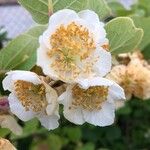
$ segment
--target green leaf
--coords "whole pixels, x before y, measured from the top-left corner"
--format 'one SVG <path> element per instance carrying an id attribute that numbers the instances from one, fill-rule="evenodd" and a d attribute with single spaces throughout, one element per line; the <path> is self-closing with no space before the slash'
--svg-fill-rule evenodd
<path id="1" fill-rule="evenodd" d="M 80 148 L 77 148 L 77 150 L 94 150 L 95 148 L 94 144 L 89 142 L 90 143 L 87 143 Z"/>
<path id="2" fill-rule="evenodd" d="M 141 41 L 141 40 L 143 36 L 143 30 L 139 28 L 136 28 L 132 19 L 127 17 L 119 17 L 117 18 L 116 18 L 107 23 L 105 27 L 107 34 L 107 38 L 109 39 L 110 45 L 110 51 L 114 54 L 124 53 L 132 51 L 138 46 Z"/>
<path id="3" fill-rule="evenodd" d="M 106 2 L 104 1 L 106 0 L 18 0 L 18 2 L 30 12 L 33 18 L 37 23 L 42 24 L 47 24 L 49 19 L 49 14 L 51 14 L 53 10 L 52 10 L 52 6 L 54 10 L 54 12 L 55 12 L 62 9 L 69 8 L 67 9 L 72 9 L 76 11 L 80 11 L 86 9 L 90 9 L 96 12 L 100 17 L 102 19 L 110 15 L 111 11 Z M 53 1 L 53 7 L 52 5 L 51 1 Z"/>
<path id="4" fill-rule="evenodd" d="M 69 139 L 70 141 L 75 142 L 80 141 L 82 134 L 80 128 L 76 127 L 67 127 L 63 129 L 64 133 Z"/>
<path id="5" fill-rule="evenodd" d="M 54 134 L 49 134 L 48 139 L 49 148 L 52 150 L 61 150 L 63 144 L 60 137 L 58 135 Z"/>
<path id="6" fill-rule="evenodd" d="M 23 128 L 23 132 L 22 135 L 19 135 L 11 134 L 11 139 L 14 140 L 25 138 L 35 133 L 37 133 L 39 124 L 39 122 L 36 118 L 34 119 L 33 119 L 29 121 L 25 122 L 25 124 Z"/>
<path id="7" fill-rule="evenodd" d="M 140 49 L 142 50 L 150 44 L 150 28 L 149 30 L 150 26 L 150 17 L 145 18 L 147 17 L 139 17 L 136 16 L 132 17 L 132 18 L 136 26 L 143 29 L 144 33 L 143 39 L 142 40 L 139 46 Z"/>
<path id="8" fill-rule="evenodd" d="M 0 51 L 0 70 L 7 70 L 16 69 L 25 70 L 29 70 L 35 65 L 36 59 L 36 51 L 39 46 L 39 44 L 38 40 L 40 35 L 42 34 L 46 27 L 44 26 L 37 26 L 31 29 L 27 32 L 19 36 L 10 42 L 5 48 Z"/>
<path id="9" fill-rule="evenodd" d="M 150 14 L 150 0 L 139 0 L 139 2 L 138 3 L 141 8 L 142 8 L 146 11 L 146 15 L 149 16 Z"/>
<path id="10" fill-rule="evenodd" d="M 4 137 L 8 135 L 10 132 L 10 130 L 6 128 L 0 128 L 0 137 Z"/>
<path id="11" fill-rule="evenodd" d="M 23 130 L 24 134 L 31 134 L 37 131 L 38 130 L 39 122 L 36 118 L 31 120 L 26 122 L 24 127 Z"/>
<path id="12" fill-rule="evenodd" d="M 150 58 L 150 43 L 147 47 L 142 50 L 142 54 L 144 55 L 144 58 L 149 60 Z"/>
<path id="13" fill-rule="evenodd" d="M 18 2 L 30 12 L 33 18 L 36 22 L 40 24 L 44 24 L 48 23 L 49 16 L 48 15 L 48 0 L 18 0 Z"/>
<path id="14" fill-rule="evenodd" d="M 65 8 L 72 9 L 78 12 L 79 11 L 86 9 L 89 9 L 94 11 L 99 15 L 101 19 L 103 19 L 108 16 L 110 15 L 111 11 L 106 2 L 104 1 L 106 0 L 53 0 L 53 5 L 54 11 L 57 11 Z"/>

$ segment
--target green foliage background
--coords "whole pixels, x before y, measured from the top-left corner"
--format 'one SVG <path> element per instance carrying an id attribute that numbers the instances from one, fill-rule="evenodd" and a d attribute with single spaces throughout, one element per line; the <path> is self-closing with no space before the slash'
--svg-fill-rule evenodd
<path id="1" fill-rule="evenodd" d="M 150 57 L 150 32 L 149 28 L 150 18 L 150 0 L 139 0 L 139 3 L 133 6 L 131 10 L 127 11 L 120 5 L 113 0 L 107 4 L 104 0 L 64 0 L 53 0 L 53 11 L 47 0 L 18 0 L 32 15 L 34 20 L 38 23 L 43 25 L 38 26 L 31 29 L 10 42 L 5 48 L 0 51 L 0 58 L 6 58 L 3 60 L 1 59 L 0 68 L 0 80 L 4 79 L 4 74 L 7 70 L 14 69 L 21 69 L 30 70 L 35 65 L 36 51 L 35 51 L 38 46 L 38 36 L 43 32 L 48 21 L 48 14 L 54 11 L 67 7 L 71 3 L 68 8 L 74 9 L 78 11 L 87 8 L 92 9 L 97 12 L 102 20 L 109 23 L 107 23 L 106 28 L 108 32 L 108 37 L 110 40 L 110 45 L 113 55 L 124 52 L 131 51 L 138 47 L 143 53 L 148 60 Z M 150 150 L 150 100 L 145 101 L 133 97 L 132 100 L 128 101 L 125 106 L 116 112 L 116 118 L 115 122 L 112 126 L 104 127 L 96 127 L 85 123 L 83 126 L 77 126 L 69 122 L 63 117 L 60 119 L 60 127 L 57 129 L 52 131 L 48 131 L 42 127 L 36 119 L 24 123 L 18 119 L 18 123 L 23 127 L 23 133 L 20 137 L 13 134 L 7 129 L 0 128 L 0 136 L 8 139 L 16 146 L 18 150 Z M 12 58 L 12 52 L 15 53 L 15 50 L 20 52 L 16 56 Z M 0 87 L 0 94 L 5 94 L 1 86 Z M 117 35 L 114 41 L 111 40 L 115 33 Z M 3 40 L 2 35 L 0 35 L 0 44 Z M 144 37 L 141 29 L 139 27 L 144 30 Z M 125 30 L 120 30 L 116 27 L 118 27 Z M 112 18 L 119 17 L 117 20 Z M 21 42 L 26 44 L 22 46 Z M 107 21 L 112 19 L 114 20 L 107 22 Z M 17 50 L 13 48 L 17 46 Z M 28 44 L 31 42 L 35 44 Z M 34 5 L 31 5 L 33 1 Z M 132 20 L 126 17 L 132 18 Z M 62 113 L 62 107 L 61 109 L 61 115 Z M 32 56 L 30 52 L 32 52 Z"/>

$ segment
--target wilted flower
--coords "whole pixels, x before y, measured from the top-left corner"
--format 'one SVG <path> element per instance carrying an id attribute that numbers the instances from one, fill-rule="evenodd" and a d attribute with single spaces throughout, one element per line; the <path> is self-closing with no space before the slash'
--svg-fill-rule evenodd
<path id="1" fill-rule="evenodd" d="M 16 149 L 8 140 L 1 138 L 0 139 L 0 150 L 16 150 Z"/>
<path id="2" fill-rule="evenodd" d="M 140 59 L 136 57 L 137 58 L 132 58 L 128 65 L 127 66 L 123 65 L 121 65 L 115 66 L 107 77 L 109 79 L 113 80 L 118 83 L 118 84 L 124 88 L 126 94 L 126 98 L 129 99 L 130 99 L 133 94 L 135 96 L 142 99 L 146 99 L 150 98 L 150 71 L 145 64 L 145 61 Z"/>
<path id="3" fill-rule="evenodd" d="M 8 98 L 11 112 L 17 116 L 20 120 L 27 121 L 35 117 L 37 117 L 40 121 L 43 126 L 50 130 L 58 127 L 58 120 L 59 118 L 58 111 L 57 94 L 54 89 L 53 89 L 40 77 L 34 73 L 33 72 L 25 71 L 11 71 L 7 73 L 7 75 L 3 81 L 3 86 L 5 90 L 9 90 L 11 92 Z"/>
<path id="4" fill-rule="evenodd" d="M 17 122 L 14 117 L 10 114 L 9 109 L 9 105 L 7 97 L 1 97 L 0 100 L 0 126 L 3 128 L 7 128 L 11 130 L 14 134 L 18 135 L 22 134 L 22 129 L 21 127 Z"/>
<path id="5" fill-rule="evenodd" d="M 47 30 L 43 34 L 40 38 L 40 47 L 37 53 L 37 65 L 41 66 L 45 74 L 49 76 L 54 80 L 58 79 L 67 82 L 71 83 L 76 81 L 81 78 L 86 78 L 97 75 L 102 76 L 106 75 L 110 71 L 111 67 L 111 55 L 108 51 L 108 40 L 106 37 L 106 32 L 104 28 L 104 24 L 100 21 L 98 16 L 95 12 L 88 10 L 83 10 L 77 14 L 74 10 L 65 9 L 57 12 L 52 15 L 49 20 L 49 25 Z"/>
<path id="6" fill-rule="evenodd" d="M 22 128 L 21 127 L 17 122 L 14 117 L 9 114 L 0 114 L 0 125 L 2 128 L 6 128 L 10 129 L 10 132 L 11 130 L 14 134 L 18 135 L 21 135 L 22 133 Z"/>
<path id="7" fill-rule="evenodd" d="M 59 97 L 60 103 L 64 104 L 64 114 L 65 118 L 72 122 L 76 124 L 82 124 L 86 122 L 90 123 L 97 126 L 104 126 L 111 125 L 114 121 L 115 113 L 114 115 L 115 108 L 114 103 L 116 100 L 120 100 L 125 99 L 125 97 L 123 89 L 118 85 L 112 81 L 103 78 L 97 77 L 89 79 L 84 79 L 79 83 L 81 84 L 69 85 L 67 88 L 66 92 L 65 92 Z"/>

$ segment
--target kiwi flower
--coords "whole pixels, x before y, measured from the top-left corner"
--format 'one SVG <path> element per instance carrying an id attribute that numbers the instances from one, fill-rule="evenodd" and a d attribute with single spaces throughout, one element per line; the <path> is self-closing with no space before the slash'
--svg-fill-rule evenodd
<path id="1" fill-rule="evenodd" d="M 118 85 L 112 81 L 109 80 L 104 78 L 96 77 L 94 78 L 88 79 L 84 79 L 79 83 L 81 84 L 69 85 L 67 88 L 66 92 L 65 92 L 58 98 L 60 103 L 64 105 L 64 114 L 65 118 L 72 122 L 76 124 L 82 124 L 86 122 L 87 122 L 96 126 L 106 126 L 110 125 L 114 122 L 115 112 L 115 107 L 114 102 L 118 100 L 122 100 L 125 99 L 124 90 Z"/>
<path id="2" fill-rule="evenodd" d="M 5 90 L 9 90 L 11 92 L 8 98 L 9 103 L 10 111 L 14 114 L 20 119 L 24 121 L 27 121 L 35 117 L 37 117 L 43 126 L 48 129 L 54 129 L 58 127 L 58 120 L 59 118 L 58 111 L 57 94 L 54 89 L 53 89 L 40 77 L 34 73 L 29 71 L 11 71 L 7 73 L 7 75 L 3 81 L 3 86 Z"/>
<path id="3" fill-rule="evenodd" d="M 108 51 L 108 40 L 106 37 L 106 32 L 104 28 L 104 24 L 100 21 L 98 16 L 95 12 L 88 10 L 84 10 L 78 13 L 72 10 L 67 9 L 63 9 L 55 13 L 50 17 L 49 22 L 48 29 L 41 35 L 39 40 L 40 44 L 37 53 L 37 65 L 41 67 L 44 73 L 50 77 L 55 80 L 61 80 L 68 83 L 73 83 L 83 78 L 88 78 L 96 75 L 102 77 L 106 75 L 111 69 L 111 55 Z"/>

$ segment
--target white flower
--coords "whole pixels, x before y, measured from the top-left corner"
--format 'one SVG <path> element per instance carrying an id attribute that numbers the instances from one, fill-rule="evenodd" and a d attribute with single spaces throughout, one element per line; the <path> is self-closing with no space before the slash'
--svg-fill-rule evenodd
<path id="1" fill-rule="evenodd" d="M 104 126 L 111 125 L 114 121 L 115 114 L 114 113 L 115 109 L 114 102 L 116 100 L 120 100 L 125 99 L 124 92 L 122 88 L 118 85 L 110 80 L 98 77 L 94 77 L 96 78 L 87 79 L 83 79 L 80 83 L 80 84 L 73 85 L 69 85 L 67 88 L 66 92 L 63 93 L 59 98 L 60 104 L 61 102 L 64 106 L 64 114 L 65 118 L 72 122 L 76 124 L 82 124 L 86 122 L 90 123 L 97 126 Z"/>
<path id="2" fill-rule="evenodd" d="M 110 71 L 111 67 L 111 54 L 107 50 L 108 44 L 108 40 L 106 37 L 106 32 L 104 28 L 104 24 L 100 21 L 98 16 L 95 12 L 88 10 L 84 10 L 78 13 L 72 10 L 65 9 L 57 12 L 52 15 L 49 20 L 49 25 L 47 30 L 43 34 L 40 38 L 40 46 L 37 52 L 37 64 L 42 68 L 44 73 L 50 77 L 55 80 L 61 80 L 70 83 L 74 82 L 81 78 L 86 78 L 97 75 L 102 76 L 106 75 Z"/>
<path id="3" fill-rule="evenodd" d="M 136 4 L 138 0 L 118 0 L 118 2 L 122 4 L 127 10 L 130 10 L 132 5 Z"/>
<path id="4" fill-rule="evenodd" d="M 11 92 L 8 98 L 11 112 L 17 116 L 20 120 L 27 121 L 35 117 L 37 117 L 40 121 L 43 126 L 48 129 L 54 129 L 58 127 L 58 118 L 59 120 L 58 110 L 57 95 L 54 89 L 53 89 L 46 83 L 40 77 L 34 73 L 29 71 L 11 71 L 7 73 L 7 75 L 3 81 L 3 86 L 5 90 L 9 90 Z"/>

